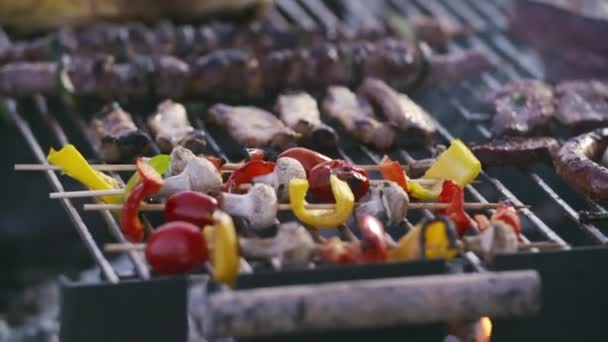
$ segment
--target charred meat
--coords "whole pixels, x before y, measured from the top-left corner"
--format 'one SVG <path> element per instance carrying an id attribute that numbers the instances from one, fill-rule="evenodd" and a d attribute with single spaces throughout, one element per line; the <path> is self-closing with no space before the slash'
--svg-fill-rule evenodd
<path id="1" fill-rule="evenodd" d="M 272 146 L 284 149 L 295 145 L 300 135 L 288 127 L 275 116 L 271 113 L 255 107 L 245 106 L 231 106 L 223 104 L 217 104 L 209 109 L 209 116 L 211 121 L 221 126 L 240 144 L 244 146 Z"/>
<path id="2" fill-rule="evenodd" d="M 422 140 L 428 143 L 432 141 L 436 133 L 436 128 L 429 114 L 408 97 L 404 94 L 399 93 L 383 81 L 376 79 L 366 79 L 358 90 L 359 94 L 367 98 L 372 104 L 376 106 L 383 115 L 387 122 L 404 132 L 412 132 L 422 138 Z"/>
<path id="3" fill-rule="evenodd" d="M 581 80 L 579 81 L 567 81 L 559 83 L 556 87 L 557 105 L 556 119 L 563 125 L 581 131 L 606 126 L 608 125 L 608 83 L 592 80 Z"/>
<path id="4" fill-rule="evenodd" d="M 260 56 L 240 50 L 220 50 L 185 61 L 170 55 L 139 55 L 125 63 L 117 63 L 113 58 L 64 58 L 64 62 L 20 62 L 5 64 L 0 69 L 0 93 L 7 95 L 25 95 L 36 93 L 47 95 L 58 94 L 61 90 L 57 81 L 57 74 L 68 75 L 76 95 L 89 95 L 109 98 L 152 95 L 169 98 L 196 97 L 202 96 L 219 98 L 234 97 L 259 97 L 287 89 L 318 89 L 334 85 L 357 86 L 363 78 L 370 77 L 381 79 L 394 86 L 415 87 L 423 83 L 427 85 L 458 81 L 477 75 L 494 67 L 484 54 L 474 51 L 452 56 L 423 56 L 418 46 L 391 39 L 385 39 L 373 42 L 361 41 L 321 45 L 317 47 L 279 50 Z"/>
<path id="5" fill-rule="evenodd" d="M 76 29 L 72 28 L 64 28 L 34 40 L 13 42 L 7 41 L 0 55 L 1 62 L 27 61 L 49 61 L 55 59 L 57 50 L 71 55 L 95 57 L 101 55 L 110 55 L 126 57 L 143 54 L 151 55 L 156 54 L 175 55 L 183 57 L 208 53 L 216 49 L 235 48 L 261 54 L 280 49 L 291 49 L 299 47 L 308 47 L 328 42 L 338 42 L 368 40 L 378 40 L 383 38 L 400 36 L 399 32 L 389 24 L 384 27 L 353 29 L 344 25 L 335 26 L 329 29 L 304 29 L 296 27 L 283 28 L 266 21 L 258 21 L 245 25 L 237 25 L 227 22 L 212 22 L 201 26 L 175 25 L 169 22 L 162 22 L 152 28 L 140 23 L 131 23 L 122 25 L 107 23 L 99 23 Z M 424 16 L 415 16 L 409 21 L 401 20 L 408 25 L 407 29 L 415 31 L 417 40 L 426 42 L 431 46 L 441 47 L 454 37 L 466 34 L 466 29 L 448 22 L 442 18 L 438 19 Z"/>
<path id="6" fill-rule="evenodd" d="M 192 127 L 188 119 L 186 109 L 182 104 L 168 100 L 164 100 L 158 107 L 156 113 L 151 116 L 148 120 L 148 125 L 151 131 L 155 136 L 156 141 L 162 153 L 170 153 L 174 147 L 179 145 L 187 148 L 196 154 L 203 153 L 207 143 L 206 134 L 201 130 L 197 130 Z"/>
<path id="7" fill-rule="evenodd" d="M 494 106 L 495 114 L 492 125 L 493 132 L 498 135 L 541 135 L 548 132 L 550 123 L 555 112 L 554 99 L 554 93 L 551 86 L 541 81 L 535 80 L 516 80 L 508 83 L 498 90 L 488 96 L 488 102 Z"/>
<path id="8" fill-rule="evenodd" d="M 552 163 L 552 158 L 559 148 L 559 144 L 556 139 L 549 137 L 508 137 L 510 138 L 499 139 L 486 143 L 471 146 L 471 150 L 484 166 L 501 166 L 505 165 L 522 166 L 537 162 L 548 163 Z"/>
<path id="9" fill-rule="evenodd" d="M 132 161 L 137 156 L 145 155 L 150 149 L 151 145 L 150 137 L 144 132 L 138 129 L 129 113 L 124 111 L 116 102 L 104 107 L 101 112 L 94 117 L 90 124 L 90 129 L 93 135 L 97 140 L 97 144 L 96 148 L 102 160 L 109 163 L 124 162 Z"/>
<path id="10" fill-rule="evenodd" d="M 345 128 L 347 132 L 360 142 L 374 147 L 378 149 L 386 149 L 394 145 L 396 138 L 396 130 L 389 124 L 381 121 L 376 117 L 373 109 L 369 103 L 365 98 L 358 96 L 346 87 L 340 86 L 332 86 L 328 88 L 326 96 L 322 104 L 322 109 L 324 116 L 330 120 L 338 123 Z"/>
<path id="11" fill-rule="evenodd" d="M 313 97 L 306 93 L 298 92 L 300 93 L 286 94 L 280 95 L 277 99 L 275 110 L 278 114 L 281 120 L 290 128 L 302 136 L 301 138 L 305 145 L 326 148 L 336 147 L 338 138 L 333 128 L 321 122 L 319 109 L 316 101 Z"/>
<path id="12" fill-rule="evenodd" d="M 593 131 L 576 137 L 568 141 L 562 146 L 554 160 L 554 164 L 557 172 L 568 184 L 578 191 L 590 197 L 595 200 L 604 200 L 608 199 L 608 168 L 599 163 L 608 145 L 608 128 Z"/>

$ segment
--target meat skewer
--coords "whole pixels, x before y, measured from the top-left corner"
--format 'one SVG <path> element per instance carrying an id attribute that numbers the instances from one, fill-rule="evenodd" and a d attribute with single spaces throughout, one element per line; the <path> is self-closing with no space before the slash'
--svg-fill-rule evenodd
<path id="1" fill-rule="evenodd" d="M 29 95 L 35 93 L 54 95 L 67 88 L 73 89 L 74 95 L 90 95 L 108 98 L 154 95 L 167 98 L 177 98 L 199 96 L 220 98 L 233 97 L 259 97 L 287 89 L 295 88 L 299 89 L 322 88 L 332 85 L 356 86 L 363 78 L 370 77 L 381 79 L 394 86 L 410 87 L 457 81 L 477 75 L 494 67 L 486 55 L 476 51 L 470 51 L 457 55 L 425 57 L 417 46 L 400 41 L 386 39 L 374 42 L 359 42 L 328 44 L 308 49 L 294 49 L 278 50 L 266 55 L 258 56 L 239 50 L 219 50 L 196 58 L 189 63 L 172 56 L 138 56 L 128 63 L 115 63 L 111 58 L 102 60 L 85 58 L 64 59 L 63 63 L 47 62 L 20 62 L 6 64 L 0 68 L 0 93 L 6 95 Z M 453 73 L 444 72 L 446 68 L 454 69 Z M 64 82 L 56 82 L 59 74 Z"/>
<path id="2" fill-rule="evenodd" d="M 337 146 L 338 138 L 333 128 L 321 122 L 317 101 L 311 95 L 300 92 L 298 93 L 280 95 L 277 99 L 275 109 L 282 121 L 290 128 L 300 135 L 304 145 L 320 147 L 321 148 L 329 148 Z"/>
<path id="3" fill-rule="evenodd" d="M 559 144 L 556 139 L 549 137 L 511 137 L 500 139 L 481 144 L 471 146 L 471 150 L 484 166 L 498 166 L 507 165 L 522 166 L 537 162 L 551 163 L 554 155 L 559 149 Z"/>
<path id="4" fill-rule="evenodd" d="M 206 135 L 204 131 L 193 128 L 188 119 L 186 108 L 181 104 L 170 100 L 166 100 L 159 104 L 156 112 L 148 119 L 147 124 L 151 131 L 155 136 L 158 145 L 162 153 L 169 153 L 178 145 L 182 146 L 190 150 L 196 154 L 203 153 L 207 143 Z"/>
<path id="5" fill-rule="evenodd" d="M 145 155 L 151 148 L 151 144 L 150 137 L 144 132 L 138 129 L 133 120 L 130 114 L 124 111 L 116 102 L 104 107 L 101 112 L 94 117 L 90 124 L 90 129 L 97 142 L 96 149 L 99 153 L 101 159 L 106 162 L 132 161 L 136 156 Z"/>
<path id="6" fill-rule="evenodd" d="M 508 83 L 498 90 L 489 95 L 487 100 L 494 108 L 496 113 L 493 120 L 492 129 L 496 135 L 533 135 L 544 134 L 548 132 L 550 123 L 555 113 L 554 98 L 553 90 L 551 86 L 541 81 L 535 80 L 516 80 Z"/>
<path id="7" fill-rule="evenodd" d="M 329 42 L 333 43 L 349 41 L 376 40 L 401 35 L 389 23 L 383 27 L 354 29 L 341 25 L 327 29 L 304 29 L 295 27 L 285 28 L 278 27 L 269 22 L 259 21 L 246 25 L 237 25 L 226 22 L 215 22 L 199 26 L 181 25 L 174 25 L 169 22 L 163 22 L 152 28 L 140 23 L 133 23 L 122 25 L 107 23 L 96 24 L 77 29 L 64 28 L 34 40 L 8 42 L 0 53 L 0 61 L 4 63 L 20 61 L 53 61 L 59 52 L 77 56 L 95 57 L 100 55 L 129 56 L 144 54 L 176 55 L 182 57 L 204 54 L 217 49 L 236 48 L 261 54 L 280 49 L 291 49 L 301 47 L 308 47 Z M 448 40 L 466 33 L 466 29 L 443 20 L 430 17 L 416 16 L 409 23 L 419 41 L 423 41 L 434 47 L 443 47 Z"/>
<path id="8" fill-rule="evenodd" d="M 382 113 L 387 122 L 403 132 L 407 132 L 412 131 L 421 137 L 423 141 L 428 143 L 432 141 L 436 133 L 436 128 L 430 115 L 404 94 L 399 93 L 384 82 L 376 79 L 366 79 L 358 89 L 359 94 L 368 98 L 370 102 L 376 106 Z"/>
<path id="9" fill-rule="evenodd" d="M 271 113 L 255 107 L 245 106 L 231 106 L 223 104 L 217 104 L 209 109 L 209 117 L 211 121 L 225 128 L 232 137 L 242 146 L 272 146 L 284 149 L 296 145 L 296 141 L 301 136 L 288 127 Z"/>
<path id="10" fill-rule="evenodd" d="M 330 86 L 327 91 L 327 94 L 322 104 L 323 114 L 329 119 L 337 122 L 345 128 L 347 132 L 357 140 L 367 145 L 370 145 L 378 149 L 386 149 L 394 145 L 396 138 L 396 131 L 391 125 L 385 122 L 381 122 L 375 115 L 374 110 L 366 99 L 355 94 L 346 87 L 340 86 Z"/>

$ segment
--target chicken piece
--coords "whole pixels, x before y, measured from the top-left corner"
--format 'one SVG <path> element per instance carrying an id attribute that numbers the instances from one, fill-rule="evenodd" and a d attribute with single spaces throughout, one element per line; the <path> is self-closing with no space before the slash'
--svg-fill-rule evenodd
<path id="1" fill-rule="evenodd" d="M 508 83 L 498 90 L 488 96 L 488 102 L 493 104 L 496 113 L 493 120 L 492 129 L 497 135 L 541 135 L 548 132 L 550 122 L 555 112 L 554 99 L 554 94 L 551 86 L 541 81 L 535 80 L 516 80 Z"/>
<path id="2" fill-rule="evenodd" d="M 346 87 L 340 86 L 329 86 L 327 94 L 322 104 L 322 109 L 323 113 L 326 117 L 339 123 L 357 140 L 367 145 L 370 145 L 378 149 L 386 149 L 394 145 L 396 138 L 396 134 L 395 130 L 390 124 L 381 122 L 378 119 L 375 115 L 372 107 L 366 99 L 357 96 Z"/>
<path id="3" fill-rule="evenodd" d="M 316 249 L 316 245 L 313 240 L 310 234 L 303 226 L 296 222 L 288 222 L 280 225 L 277 233 L 274 237 L 268 238 L 247 238 L 243 237 L 239 238 L 240 251 L 245 258 L 257 258 L 264 259 L 277 258 L 282 265 L 289 266 L 305 266 L 310 262 Z"/>
<path id="4" fill-rule="evenodd" d="M 164 184 L 159 194 L 162 197 L 170 196 L 172 194 L 183 191 L 194 191 L 209 194 L 219 193 L 223 185 L 223 181 L 220 173 L 212 163 L 206 159 L 195 156 L 187 159 L 186 165 L 180 173 L 169 177 L 164 180 Z M 175 172 L 175 168 L 171 168 L 169 172 Z"/>
<path id="5" fill-rule="evenodd" d="M 101 159 L 106 162 L 113 163 L 123 161 L 130 161 L 137 157 L 145 154 L 150 151 L 151 144 L 150 137 L 144 132 L 138 129 L 129 113 L 124 110 L 116 102 L 104 107 L 101 112 L 94 117 L 90 124 L 90 128 L 97 141 L 96 149 Z"/>
<path id="6" fill-rule="evenodd" d="M 305 145 L 323 148 L 331 148 L 337 146 L 338 138 L 333 128 L 321 122 L 317 101 L 313 97 L 306 93 L 302 92 L 280 95 L 277 99 L 275 110 L 278 114 L 281 120 L 290 128 L 301 135 L 301 139 Z"/>
<path id="7" fill-rule="evenodd" d="M 364 214 L 368 214 L 379 219 L 386 226 L 395 225 L 401 223 L 406 216 L 409 203 L 409 198 L 406 192 L 397 184 L 391 181 L 384 181 L 373 185 L 365 196 L 361 200 L 356 210 L 356 215 Z"/>
<path id="8" fill-rule="evenodd" d="M 207 144 L 207 140 L 205 132 L 201 130 L 195 130 L 191 125 L 188 119 L 186 108 L 181 104 L 168 99 L 159 104 L 156 113 L 151 116 L 148 120 L 148 125 L 151 131 L 156 136 L 156 141 L 163 153 L 170 153 L 176 145 L 180 145 L 185 147 L 192 151 L 196 154 L 203 153 Z"/>
<path id="9" fill-rule="evenodd" d="M 288 202 L 289 198 L 289 183 L 293 178 L 307 179 L 305 169 L 299 161 L 293 158 L 287 157 L 282 157 L 277 159 L 275 168 L 273 172 L 269 174 L 260 176 L 253 178 L 253 183 L 262 183 L 267 184 L 273 187 L 277 194 L 279 201 L 284 202 Z"/>
<path id="10" fill-rule="evenodd" d="M 241 145 L 257 147 L 262 146 L 270 146 L 277 147 L 284 149 L 295 146 L 296 142 L 300 135 L 295 132 L 284 124 L 271 113 L 255 107 L 247 106 L 231 106 L 223 104 L 217 104 L 209 109 L 209 115 L 211 120 L 215 123 L 225 128 L 232 137 Z"/>
<path id="11" fill-rule="evenodd" d="M 557 107 L 556 118 L 562 125 L 573 128 L 578 131 L 583 131 L 608 125 L 608 83 L 592 80 L 583 80 L 581 81 L 570 81 L 559 83 L 556 87 Z"/>
<path id="12" fill-rule="evenodd" d="M 357 91 L 361 96 L 365 96 L 373 105 L 380 109 L 387 122 L 393 125 L 401 131 L 406 132 L 412 131 L 416 134 L 420 136 L 425 143 L 430 143 L 433 139 L 436 133 L 436 128 L 433 121 L 428 113 L 414 102 L 407 96 L 396 91 L 383 81 L 376 79 L 365 79 Z"/>

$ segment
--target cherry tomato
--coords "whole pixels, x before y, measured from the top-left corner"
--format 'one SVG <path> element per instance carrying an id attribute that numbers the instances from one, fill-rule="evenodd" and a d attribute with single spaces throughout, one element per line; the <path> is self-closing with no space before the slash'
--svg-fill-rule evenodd
<path id="1" fill-rule="evenodd" d="M 168 198 L 165 205 L 164 214 L 166 221 L 186 221 L 200 227 L 213 223 L 212 216 L 214 211 L 219 208 L 217 200 L 210 196 L 199 192 L 191 191 L 183 191 L 172 195 Z"/>
<path id="2" fill-rule="evenodd" d="M 310 171 L 309 178 L 310 189 L 309 191 L 312 195 L 314 200 L 318 202 L 333 202 L 334 199 L 330 184 L 330 175 L 336 175 L 340 180 L 344 181 L 348 184 L 354 195 L 356 202 L 365 195 L 369 189 L 369 179 L 366 171 L 342 160 L 331 160 L 317 165 Z"/>
<path id="3" fill-rule="evenodd" d="M 151 235 L 147 243 L 145 250 L 146 259 L 148 263 L 154 271 L 164 274 L 178 274 L 190 272 L 208 259 L 208 252 L 205 240 L 202 233 L 198 227 L 190 223 L 182 221 L 173 221 L 165 224 L 157 228 Z"/>
<path id="4" fill-rule="evenodd" d="M 297 160 L 301 163 L 305 170 L 307 175 L 308 176 L 312 168 L 319 164 L 332 160 L 331 158 L 315 151 L 305 148 L 299 147 L 295 147 L 284 151 L 277 157 L 290 157 Z"/>

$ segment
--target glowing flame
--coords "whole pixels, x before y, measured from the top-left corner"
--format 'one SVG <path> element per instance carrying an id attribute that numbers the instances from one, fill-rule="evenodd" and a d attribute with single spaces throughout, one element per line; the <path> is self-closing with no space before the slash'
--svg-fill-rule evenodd
<path id="1" fill-rule="evenodd" d="M 481 329 L 480 336 L 480 342 L 489 342 L 491 339 L 492 330 L 493 326 L 492 327 L 492 322 L 489 317 L 482 317 L 480 320 L 480 331 Z"/>

